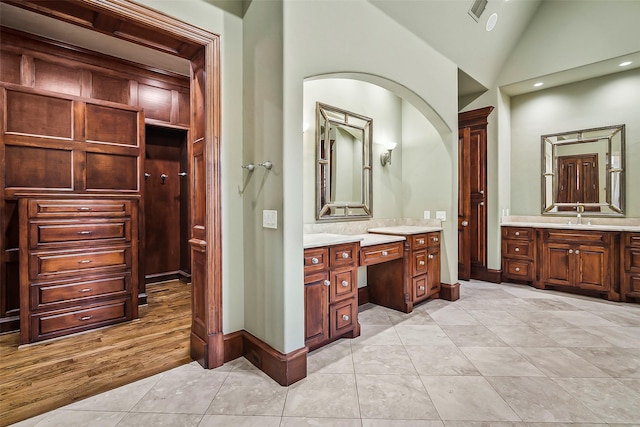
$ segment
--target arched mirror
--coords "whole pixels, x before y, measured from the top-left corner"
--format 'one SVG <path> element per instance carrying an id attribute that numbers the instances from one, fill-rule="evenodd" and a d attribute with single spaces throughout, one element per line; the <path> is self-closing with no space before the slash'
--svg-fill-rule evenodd
<path id="1" fill-rule="evenodd" d="M 585 215 L 624 216 L 625 184 L 624 176 L 625 158 L 625 124 L 606 127 L 580 130 L 556 134 L 542 135 L 542 214 L 570 214 L 581 212 Z"/>
<path id="2" fill-rule="evenodd" d="M 316 219 L 320 221 L 334 221 L 372 218 L 372 118 L 317 102 L 316 107 L 316 165 L 317 169 L 316 182 Z"/>

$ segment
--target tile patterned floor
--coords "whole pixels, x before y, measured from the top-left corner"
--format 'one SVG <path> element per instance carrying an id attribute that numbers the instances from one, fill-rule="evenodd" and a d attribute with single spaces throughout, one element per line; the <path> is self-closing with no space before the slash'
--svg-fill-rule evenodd
<path id="1" fill-rule="evenodd" d="M 308 377 L 287 388 L 280 386 L 242 358 L 214 370 L 207 371 L 192 363 L 16 424 L 21 427 L 62 426 L 124 427 L 129 426 L 261 426 L 411 427 L 416 426 L 640 426 L 640 305 L 612 303 L 601 300 L 549 291 L 540 291 L 526 286 L 462 281 L 461 300 L 454 302 L 436 300 L 420 305 L 409 315 L 372 305 L 362 306 L 359 316 L 363 334 L 355 340 L 342 340 L 309 354 Z"/>

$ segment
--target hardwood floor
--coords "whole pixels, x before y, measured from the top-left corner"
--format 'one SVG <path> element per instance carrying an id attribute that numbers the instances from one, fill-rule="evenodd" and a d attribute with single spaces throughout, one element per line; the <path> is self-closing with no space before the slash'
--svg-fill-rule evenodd
<path id="1" fill-rule="evenodd" d="M 19 334 L 13 333 L 0 336 L 0 379 L 0 425 L 8 425 L 97 394 L 190 362 L 189 341 L 191 314 L 191 285 L 176 281 L 147 285 L 148 305 L 140 307 L 140 319 L 76 335 L 18 348 Z"/>

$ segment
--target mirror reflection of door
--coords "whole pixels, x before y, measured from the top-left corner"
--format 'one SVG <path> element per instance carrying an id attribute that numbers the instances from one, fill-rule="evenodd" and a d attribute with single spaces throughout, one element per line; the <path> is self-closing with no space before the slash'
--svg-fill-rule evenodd
<path id="1" fill-rule="evenodd" d="M 558 157 L 557 203 L 599 203 L 598 153 L 589 153 L 587 154 L 562 156 Z M 559 206 L 557 210 L 568 211 L 572 211 L 577 209 L 573 206 Z M 585 211 L 598 211 L 601 209 L 596 206 L 585 206 Z"/>

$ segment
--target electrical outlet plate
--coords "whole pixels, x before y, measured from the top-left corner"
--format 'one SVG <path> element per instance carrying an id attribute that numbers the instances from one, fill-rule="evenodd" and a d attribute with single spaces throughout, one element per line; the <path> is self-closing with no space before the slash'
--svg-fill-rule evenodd
<path id="1" fill-rule="evenodd" d="M 438 219 L 442 221 L 446 221 L 446 211 L 436 211 L 436 219 Z"/>
<path id="2" fill-rule="evenodd" d="M 430 211 L 426 210 L 423 213 L 423 219 L 429 219 L 431 218 Z"/>
<path id="3" fill-rule="evenodd" d="M 263 228 L 266 228 L 277 229 L 277 211 L 275 210 L 263 210 Z"/>

